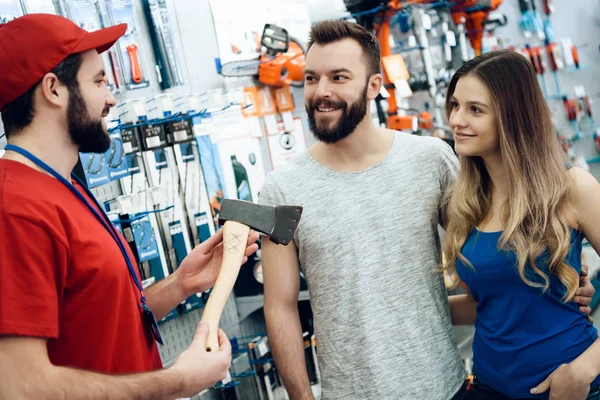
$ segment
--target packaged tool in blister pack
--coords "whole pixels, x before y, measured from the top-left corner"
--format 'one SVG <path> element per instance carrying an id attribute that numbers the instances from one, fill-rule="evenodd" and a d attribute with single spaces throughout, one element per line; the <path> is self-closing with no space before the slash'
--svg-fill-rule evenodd
<path id="1" fill-rule="evenodd" d="M 127 23 L 127 29 L 125 33 L 119 40 L 117 45 L 118 53 L 122 67 L 122 71 L 125 87 L 129 90 L 139 89 L 148 87 L 150 83 L 147 77 L 148 71 L 141 56 L 139 41 L 137 36 L 138 30 L 135 21 L 135 15 L 132 2 L 131 0 L 106 0 L 106 5 L 111 24 L 116 25 L 123 23 Z"/>
<path id="2" fill-rule="evenodd" d="M 84 173 L 86 183 L 89 188 L 95 188 L 110 182 L 110 178 L 107 165 L 106 164 L 104 154 L 88 153 L 80 153 L 80 158 Z"/>
<path id="3" fill-rule="evenodd" d="M 234 195 L 230 197 L 253 202 L 257 202 L 259 191 L 264 182 L 265 172 L 259 139 L 247 137 L 233 140 L 225 140 L 218 143 L 225 180 L 229 193 Z"/>
<path id="4" fill-rule="evenodd" d="M 105 17 L 102 12 L 101 7 L 97 0 L 64 0 L 65 7 L 62 11 L 67 14 L 63 16 L 73 21 L 83 29 L 90 31 L 94 31 L 102 28 L 106 26 L 105 21 Z M 100 54 L 106 71 L 106 83 L 108 88 L 113 92 L 118 88 L 119 79 L 114 77 L 118 74 L 120 66 L 111 59 L 111 51 Z"/>
<path id="5" fill-rule="evenodd" d="M 219 150 L 217 143 L 213 141 L 209 130 L 208 130 L 201 117 L 194 117 L 192 122 L 201 164 L 205 180 L 213 223 L 215 227 L 219 225 L 218 220 L 221 205 L 224 199 L 229 197 Z M 204 222 L 198 221 L 204 224 Z"/>
<path id="6" fill-rule="evenodd" d="M 157 64 L 159 82 L 163 90 L 176 86 L 183 85 L 183 76 L 178 56 L 176 41 L 171 28 L 168 6 L 164 0 L 142 0 L 145 18 L 150 30 L 150 34 Z"/>
<path id="7" fill-rule="evenodd" d="M 111 181 L 117 180 L 129 175 L 129 167 L 127 161 L 122 134 L 120 129 L 113 129 L 110 133 L 111 143 L 110 148 L 104 154 L 105 160 L 108 170 L 109 177 Z"/>
<path id="8" fill-rule="evenodd" d="M 191 237 L 196 245 L 201 243 L 213 236 L 216 226 L 210 218 L 211 210 L 206 182 L 200 158 L 200 154 L 194 133 L 191 119 L 184 119 L 179 121 L 169 123 L 167 127 L 167 139 L 173 148 L 183 192 L 184 202 L 190 224 L 193 228 Z"/>

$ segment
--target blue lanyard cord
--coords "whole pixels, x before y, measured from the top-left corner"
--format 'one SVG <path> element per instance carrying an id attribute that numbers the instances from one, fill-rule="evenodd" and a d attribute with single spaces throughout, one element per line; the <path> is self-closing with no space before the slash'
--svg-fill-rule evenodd
<path id="1" fill-rule="evenodd" d="M 118 246 L 125 260 L 132 278 L 141 295 L 141 307 L 145 306 L 145 298 L 143 292 L 143 288 L 136 275 L 133 266 L 121 240 L 119 238 L 115 229 L 93 195 L 81 180 L 74 175 L 72 177 L 83 189 L 86 193 L 93 201 L 103 215 L 101 216 L 98 212 L 74 186 L 52 168 L 34 155 L 23 149 L 14 145 L 8 144 L 4 150 L 17 152 L 30 160 L 59 180 L 63 184 L 93 213 L 96 218 L 104 227 L 109 233 Z"/>

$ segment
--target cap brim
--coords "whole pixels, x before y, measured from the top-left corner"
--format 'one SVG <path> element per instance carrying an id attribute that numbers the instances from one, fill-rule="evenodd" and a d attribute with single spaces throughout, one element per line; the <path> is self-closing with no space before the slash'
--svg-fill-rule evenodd
<path id="1" fill-rule="evenodd" d="M 88 33 L 78 44 L 72 51 L 72 53 L 77 53 L 84 52 L 89 50 L 96 49 L 98 53 L 102 53 L 112 47 L 119 38 L 125 34 L 127 27 L 126 23 L 121 24 L 91 32 Z"/>

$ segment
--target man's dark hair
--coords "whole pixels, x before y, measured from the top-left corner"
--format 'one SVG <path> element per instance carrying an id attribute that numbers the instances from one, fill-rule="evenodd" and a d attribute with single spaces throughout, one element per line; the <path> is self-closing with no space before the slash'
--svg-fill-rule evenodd
<path id="1" fill-rule="evenodd" d="M 381 72 L 381 55 L 379 43 L 375 35 L 364 28 L 361 25 L 343 20 L 324 20 L 312 26 L 310 33 L 310 37 L 307 48 L 309 49 L 314 44 L 324 45 L 348 38 L 355 40 L 361 47 L 367 58 L 367 68 L 368 76 Z"/>
<path id="2" fill-rule="evenodd" d="M 33 102 L 34 92 L 41 82 L 41 80 L 26 92 L 8 104 L 0 111 L 5 132 L 7 139 L 14 133 L 23 129 L 31 123 L 35 114 L 33 107 Z M 75 54 L 69 56 L 58 65 L 51 72 L 55 74 L 62 83 L 66 85 L 69 90 L 78 89 L 77 75 L 83 60 L 81 54 Z"/>

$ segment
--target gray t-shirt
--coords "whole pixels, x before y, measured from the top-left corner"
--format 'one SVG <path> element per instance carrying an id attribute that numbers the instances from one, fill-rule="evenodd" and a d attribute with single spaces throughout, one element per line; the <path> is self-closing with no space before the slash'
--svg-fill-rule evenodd
<path id="1" fill-rule="evenodd" d="M 458 167 L 457 159 L 449 146 L 440 139 L 397 132 L 390 152 L 382 162 L 364 171 L 352 173 L 333 171 L 316 162 L 307 152 L 268 174 L 258 202 L 269 205 L 286 204 L 304 206 L 304 211 L 294 239 L 299 252 L 299 262 L 309 287 L 322 381 L 323 400 L 340 399 L 449 400 L 458 391 L 466 376 L 457 348 L 442 274 L 435 269 L 441 265 L 440 240 L 438 226 L 444 194 L 454 181 Z"/>

